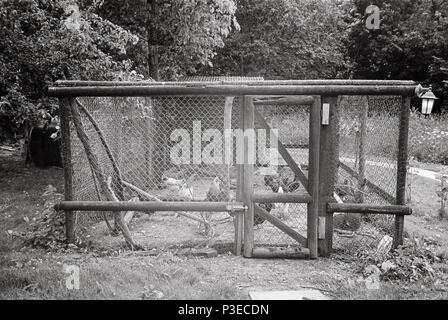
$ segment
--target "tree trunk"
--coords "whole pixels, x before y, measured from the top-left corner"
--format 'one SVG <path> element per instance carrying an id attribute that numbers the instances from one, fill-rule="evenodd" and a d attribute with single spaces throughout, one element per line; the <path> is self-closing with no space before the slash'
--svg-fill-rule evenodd
<path id="1" fill-rule="evenodd" d="M 151 163 L 147 163 L 147 165 L 158 169 L 151 172 L 150 187 L 157 187 L 161 185 L 162 177 L 163 173 L 168 169 L 168 158 L 166 152 L 167 137 L 166 126 L 164 129 L 164 124 L 167 124 L 163 100 L 155 98 L 151 103 L 153 119 L 147 122 L 148 130 L 154 133 L 150 148 L 153 154 L 151 158 Z M 159 9 L 157 0 L 147 0 L 147 19 L 146 23 L 147 29 L 147 47 L 148 45 L 147 59 L 148 73 L 153 80 L 158 81 L 160 80 L 159 69 L 159 51 L 158 49 L 160 41 L 154 21 L 159 17 Z"/>
<path id="2" fill-rule="evenodd" d="M 159 75 L 158 48 L 159 41 L 155 24 L 151 21 L 157 17 L 158 17 L 159 13 L 157 0 L 147 0 L 147 22 L 146 20 L 147 32 L 148 55 L 147 57 L 148 73 L 154 80 L 159 81 L 160 79 Z"/>

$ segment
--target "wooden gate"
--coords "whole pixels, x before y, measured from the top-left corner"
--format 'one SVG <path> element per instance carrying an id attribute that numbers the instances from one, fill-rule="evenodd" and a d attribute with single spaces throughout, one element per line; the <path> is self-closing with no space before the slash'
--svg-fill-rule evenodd
<path id="1" fill-rule="evenodd" d="M 293 104 L 306 105 L 309 109 L 309 162 L 308 175 L 305 174 L 287 150 L 280 140 L 278 143 L 278 152 L 307 191 L 290 193 L 258 192 L 254 191 L 254 166 L 248 158 L 244 159 L 244 164 L 239 166 L 238 181 L 239 190 L 237 196 L 237 200 L 245 203 L 247 207 L 245 214 L 241 215 L 236 225 L 235 249 L 236 253 L 243 251 L 244 257 L 265 257 L 274 255 L 283 256 L 291 256 L 290 252 L 283 254 L 280 249 L 273 254 L 261 248 L 254 247 L 254 215 L 257 214 L 292 238 L 305 248 L 295 252 L 291 255 L 315 258 L 318 254 L 318 219 L 319 173 L 319 163 L 321 112 L 321 100 L 319 96 L 302 96 L 295 100 Z M 301 234 L 261 207 L 260 203 L 307 203 L 307 234 Z M 267 130 L 271 129 L 261 113 L 257 110 L 257 106 L 273 103 L 269 99 L 263 100 L 253 96 L 243 96 L 241 123 L 240 127 L 244 130 L 254 130 L 255 121 L 260 124 L 263 129 Z M 247 158 L 249 154 L 249 139 L 244 140 L 244 153 Z"/>

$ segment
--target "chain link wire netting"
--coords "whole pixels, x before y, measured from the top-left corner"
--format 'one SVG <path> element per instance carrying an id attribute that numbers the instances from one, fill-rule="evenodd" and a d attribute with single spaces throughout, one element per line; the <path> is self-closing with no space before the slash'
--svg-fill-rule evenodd
<path id="1" fill-rule="evenodd" d="M 137 97 L 77 98 L 79 109 L 85 108 L 99 128 L 97 131 L 85 113 L 81 112 L 84 127 L 104 175 L 111 178 L 113 191 L 118 195 L 120 187 L 110 159 L 100 138 L 98 131 L 103 135 L 115 159 L 123 181 L 129 187 L 124 187 L 122 200 L 135 201 L 234 201 L 236 197 L 236 164 L 225 164 L 221 141 L 224 130 L 224 121 L 225 97 L 206 97 L 187 96 L 183 97 L 157 97 L 147 98 Z M 227 213 L 206 213 L 192 212 L 181 214 L 160 212 L 149 217 L 162 225 L 158 229 L 160 242 L 166 244 L 179 244 L 196 240 L 233 241 L 233 218 Z M 75 200 L 106 200 L 100 189 L 91 169 L 82 144 L 72 126 L 72 145 L 73 185 Z M 96 212 L 77 213 L 76 225 L 79 231 L 95 228 L 104 221 L 104 214 Z M 232 128 L 238 128 L 239 98 L 234 98 L 231 124 Z M 144 219 L 138 219 L 134 221 L 134 231 L 144 233 L 145 226 L 137 224 L 152 224 Z M 112 213 L 105 216 L 112 222 Z M 143 243 L 151 240 L 138 239 Z M 138 192 L 139 188 L 146 193 Z M 194 219 L 189 219 L 186 214 Z"/>
<path id="2" fill-rule="evenodd" d="M 284 145 L 286 149 L 307 176 L 308 162 L 309 124 L 309 106 L 291 105 L 263 105 L 256 106 L 256 110 L 268 125 L 278 139 L 277 143 Z M 265 167 L 258 163 L 256 167 L 254 192 L 276 192 L 291 193 L 306 192 L 306 188 L 301 184 L 280 154 L 278 154 L 277 164 L 272 173 L 267 172 Z M 274 203 L 272 204 L 258 204 L 264 209 L 304 237 L 307 235 L 307 205 L 299 203 Z M 298 242 L 270 223 L 264 222 L 254 226 L 254 246 L 286 246 L 290 247 L 301 246 Z M 255 130 L 264 128 L 260 121 L 255 121 Z M 268 138 L 268 147 L 264 152 L 270 152 L 270 148 L 275 147 Z M 262 154 L 258 154 L 259 159 L 263 158 Z"/>
<path id="3" fill-rule="evenodd" d="M 110 148 L 124 182 L 145 191 L 154 198 L 148 199 L 129 188 L 124 188 L 123 199 L 183 201 L 232 201 L 236 200 L 237 176 L 237 139 L 233 137 L 232 150 L 232 162 L 230 166 L 223 161 L 224 149 L 216 153 L 210 150 L 215 138 L 221 139 L 224 131 L 224 111 L 227 97 L 186 96 L 182 97 L 154 97 L 150 98 L 120 97 L 89 97 L 77 98 L 79 110 L 85 108 L 99 129 L 95 127 L 85 113 L 81 112 L 83 125 L 105 177 L 111 177 L 113 191 L 119 190 L 118 180 L 104 146 L 100 139 L 101 134 Z M 309 112 L 306 106 L 273 106 L 257 106 L 257 110 L 272 129 L 278 129 L 278 139 L 284 144 L 305 172 L 308 165 L 308 142 Z M 212 230 L 208 230 L 197 221 L 167 213 L 160 213 L 167 225 L 176 226 L 175 230 L 166 229 L 165 241 L 175 243 L 212 237 L 216 241 L 233 241 L 233 219 L 227 214 L 190 213 L 195 217 L 209 222 Z M 257 163 L 255 167 L 254 191 L 293 192 L 306 191 L 300 184 L 295 185 L 295 176 L 279 156 L 279 167 L 269 174 L 265 171 L 271 144 L 270 132 L 263 132 L 263 127 L 256 121 L 255 128 L 257 135 Z M 76 200 L 106 200 L 91 169 L 82 144 L 72 126 L 72 155 L 74 196 Z M 306 204 L 261 204 L 262 207 L 302 234 L 306 236 Z M 272 246 L 297 245 L 296 241 L 260 217 L 255 215 L 255 244 Z M 76 225 L 79 232 L 95 228 L 102 224 L 105 217 L 112 224 L 113 217 L 112 213 L 85 212 L 77 214 Z M 238 96 L 232 99 L 231 129 L 240 129 L 241 104 Z M 222 192 L 214 195 L 209 192 L 215 185 L 216 180 Z M 179 227 L 186 233 L 176 241 L 179 231 Z M 266 140 L 263 148 L 260 137 Z"/>
<path id="4" fill-rule="evenodd" d="M 221 96 L 168 96 L 164 97 L 78 97 L 76 107 L 87 110 L 81 113 L 83 125 L 104 175 L 111 178 L 111 187 L 123 201 L 235 201 L 237 189 L 237 139 L 232 139 L 232 163 L 226 164 L 223 140 L 225 111 L 231 105 L 231 130 L 239 129 L 241 125 L 241 102 L 239 96 L 232 99 Z M 401 97 L 381 96 L 342 96 L 339 100 L 339 160 L 335 198 L 345 203 L 393 204 L 395 200 L 399 121 Z M 234 243 L 234 218 L 227 213 L 171 212 L 159 212 L 151 215 L 138 214 L 131 224 L 131 232 L 138 242 L 151 247 L 204 243 Z M 309 137 L 309 107 L 294 105 L 256 105 L 255 109 L 272 129 L 277 130 L 279 143 L 283 144 L 301 169 L 307 174 Z M 393 236 L 394 216 L 384 215 L 335 214 L 333 249 L 353 252 L 374 249 L 385 236 Z M 254 181 L 254 192 L 301 192 L 305 190 L 280 155 L 275 172 L 268 172 L 265 160 L 272 147 L 270 133 L 266 132 L 265 147 L 261 147 L 259 130 L 265 128 L 260 121 L 255 121 L 257 151 Z M 71 137 L 74 200 L 106 200 L 91 169 L 82 144 L 72 124 Z M 284 204 L 259 204 L 266 210 L 303 236 L 307 235 L 307 204 Z M 256 246 L 299 246 L 296 240 L 255 214 L 254 238 Z M 103 237 L 110 236 L 104 220 L 113 225 L 112 213 L 83 212 L 76 214 L 76 232 L 80 235 L 96 233 Z M 128 185 L 121 194 L 119 180 L 99 135 L 104 137 L 117 164 L 123 181 Z M 150 198 L 137 191 L 142 189 Z M 197 218 L 190 220 L 185 214 Z"/>
<path id="5" fill-rule="evenodd" d="M 398 150 L 399 120 L 401 105 L 401 96 L 340 96 L 338 103 L 340 117 L 339 134 L 339 163 L 337 183 L 335 187 L 336 201 L 340 202 L 385 205 L 395 204 L 395 199 L 397 179 L 397 158 Z M 375 250 L 381 240 L 391 245 L 394 229 L 394 215 L 361 214 L 353 213 L 336 213 L 334 217 L 334 229 L 333 246 L 335 250 L 342 250 L 354 253 L 361 251 Z"/>

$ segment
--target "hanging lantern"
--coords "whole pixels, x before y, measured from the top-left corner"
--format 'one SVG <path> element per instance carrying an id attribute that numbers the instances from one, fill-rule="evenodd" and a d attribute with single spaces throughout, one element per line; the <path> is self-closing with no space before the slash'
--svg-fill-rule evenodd
<path id="1" fill-rule="evenodd" d="M 422 114 L 428 115 L 431 114 L 434 104 L 435 100 L 438 99 L 433 93 L 430 86 L 428 91 L 419 97 L 422 99 Z"/>

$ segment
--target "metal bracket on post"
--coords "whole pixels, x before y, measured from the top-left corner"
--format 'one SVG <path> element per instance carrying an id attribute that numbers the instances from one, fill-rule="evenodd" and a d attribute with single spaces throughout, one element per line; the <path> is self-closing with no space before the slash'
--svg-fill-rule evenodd
<path id="1" fill-rule="evenodd" d="M 319 216 L 318 221 L 318 239 L 325 239 L 325 233 L 326 233 L 325 229 L 326 217 L 322 216 Z"/>
<path id="2" fill-rule="evenodd" d="M 322 113 L 321 117 L 322 121 L 322 125 L 329 125 L 330 111 L 330 104 L 328 103 L 323 103 L 322 106 Z"/>

